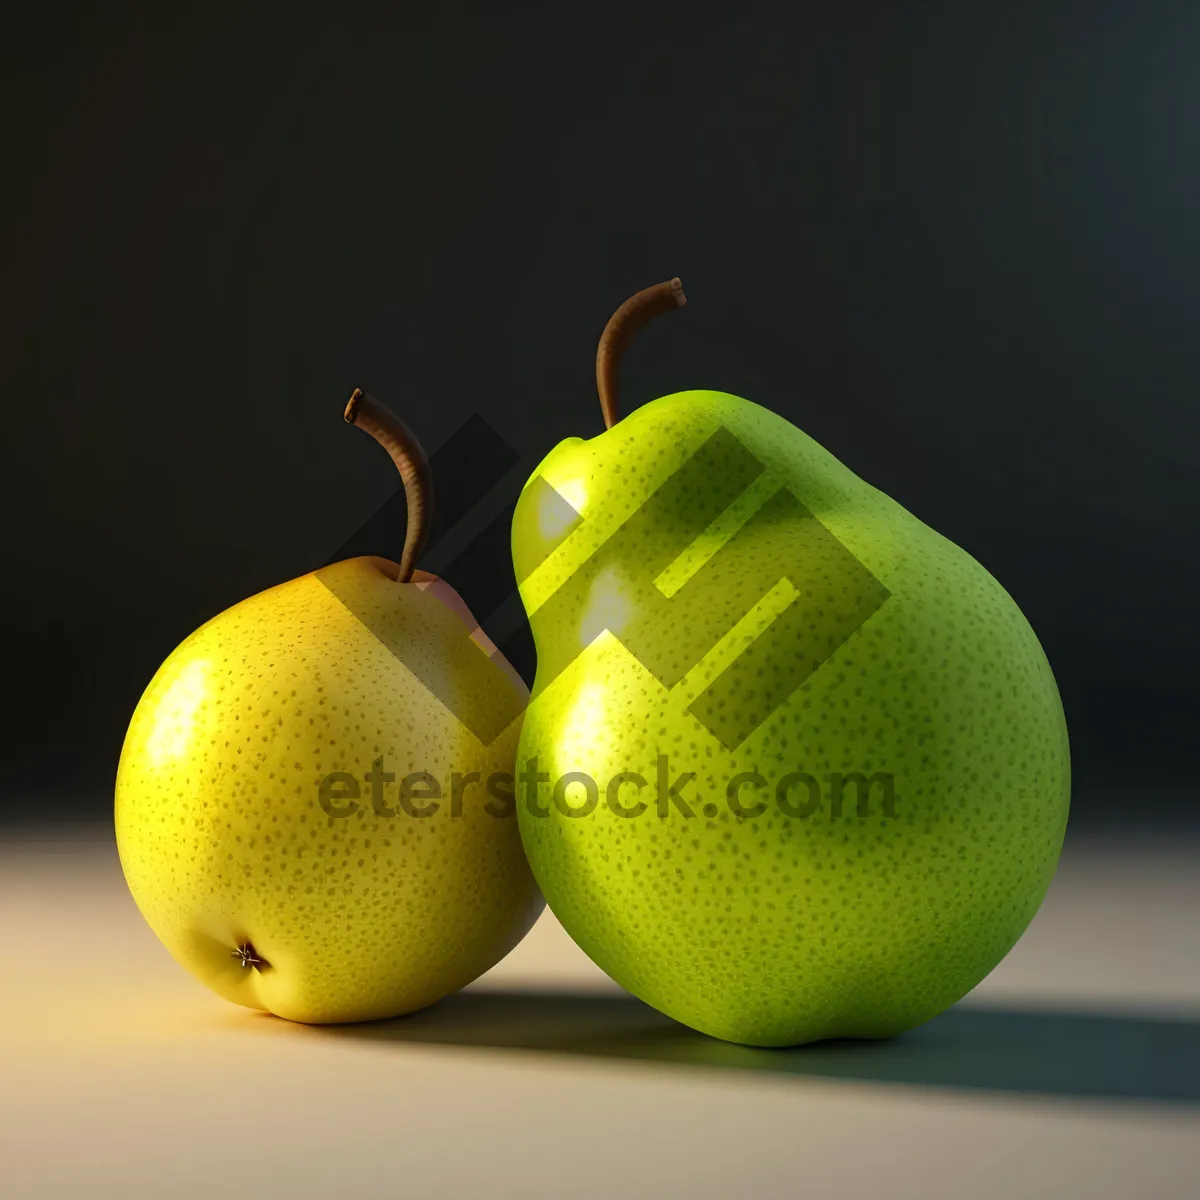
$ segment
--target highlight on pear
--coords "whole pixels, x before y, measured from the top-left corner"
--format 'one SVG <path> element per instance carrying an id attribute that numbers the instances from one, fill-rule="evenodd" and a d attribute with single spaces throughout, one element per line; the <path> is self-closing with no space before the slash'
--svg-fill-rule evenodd
<path id="1" fill-rule="evenodd" d="M 238 1004 L 301 1022 L 331 1023 L 392 1017 L 421 1009 L 479 977 L 519 942 L 544 907 L 522 849 L 512 808 L 497 807 L 497 781 L 512 780 L 518 734 L 528 690 L 448 583 L 416 568 L 432 514 L 433 482 L 427 457 L 408 425 L 379 401 L 356 388 L 342 415 L 384 447 L 400 472 L 409 512 L 400 562 L 369 555 L 336 562 L 250 597 L 212 618 L 168 655 L 138 702 L 124 742 L 116 781 L 115 824 L 121 863 L 131 893 L 147 922 L 176 960 L 216 993 Z"/>
<path id="2" fill-rule="evenodd" d="M 674 1019 L 720 1039 L 781 1047 L 834 1037 L 887 1038 L 926 1021 L 964 996 L 1008 953 L 1037 911 L 1059 861 L 1069 806 L 1069 746 L 1061 699 L 1041 645 L 1012 598 L 981 564 L 868 483 L 784 417 L 738 396 L 711 390 L 680 391 L 623 413 L 616 394 L 621 352 L 633 332 L 685 303 L 681 282 L 673 279 L 637 293 L 617 309 L 601 337 L 595 372 L 605 432 L 564 440 L 545 457 L 524 487 L 511 524 L 514 565 L 537 649 L 537 673 L 517 755 L 555 783 L 552 796 L 532 778 L 516 809 L 534 875 L 554 915 L 594 962 L 625 988 Z"/>

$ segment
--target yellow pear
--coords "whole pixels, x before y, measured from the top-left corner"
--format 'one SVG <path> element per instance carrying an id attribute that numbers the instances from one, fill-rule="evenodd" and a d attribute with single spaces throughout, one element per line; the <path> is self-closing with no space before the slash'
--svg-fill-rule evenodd
<path id="1" fill-rule="evenodd" d="M 133 897 L 155 934 L 185 968 L 227 1000 L 301 1022 L 324 1023 L 386 1018 L 415 1011 L 466 985 L 501 959 L 527 932 L 544 905 L 521 849 L 511 779 L 527 690 L 448 583 L 412 569 L 426 534 L 433 496 L 428 461 L 405 424 L 370 396 L 356 390 L 344 414 L 384 445 L 401 471 L 409 503 L 405 547 L 399 564 L 370 556 L 343 561 L 262 592 L 216 616 L 184 641 L 163 663 L 139 701 L 124 743 L 116 782 L 115 825 L 121 863 Z"/>

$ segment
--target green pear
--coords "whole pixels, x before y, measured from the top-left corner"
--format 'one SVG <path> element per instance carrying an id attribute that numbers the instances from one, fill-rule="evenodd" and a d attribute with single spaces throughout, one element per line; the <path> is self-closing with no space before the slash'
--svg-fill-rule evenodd
<path id="1" fill-rule="evenodd" d="M 885 1038 L 919 1025 L 959 1000 L 1001 961 L 1038 911 L 1060 857 L 1069 805 L 1069 744 L 1059 693 L 1042 647 L 1014 601 L 980 563 L 847 468 L 789 421 L 742 398 L 709 390 L 663 396 L 619 420 L 615 400 L 616 363 L 628 333 L 650 315 L 684 303 L 678 279 L 635 295 L 615 315 L 601 341 L 597 375 L 607 430 L 590 440 L 568 439 L 549 452 L 521 493 L 512 526 L 514 565 L 538 652 L 537 677 L 520 736 L 517 808 L 522 840 L 547 904 L 582 949 L 617 982 L 664 1013 L 700 1031 L 737 1043 L 779 1047 L 834 1037 Z"/>
<path id="2" fill-rule="evenodd" d="M 428 462 L 404 423 L 371 397 L 355 391 L 344 414 L 387 448 L 403 475 L 410 518 L 400 564 L 372 556 L 341 561 L 253 596 L 213 618 L 183 642 L 155 674 L 135 710 L 123 747 L 116 785 L 115 824 L 121 863 L 133 897 L 155 934 L 186 969 L 227 1000 L 305 1023 L 328 1023 L 392 1017 L 427 1006 L 485 972 L 522 938 L 544 906 L 521 849 L 511 789 L 518 730 L 528 691 L 447 582 L 412 568 L 425 537 L 432 498 Z"/>

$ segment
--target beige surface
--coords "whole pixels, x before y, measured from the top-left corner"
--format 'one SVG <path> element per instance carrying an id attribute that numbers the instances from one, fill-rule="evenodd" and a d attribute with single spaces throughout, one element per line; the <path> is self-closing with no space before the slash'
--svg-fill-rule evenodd
<path id="1" fill-rule="evenodd" d="M 467 992 L 407 1021 L 329 1030 L 302 1027 L 234 1008 L 204 991 L 170 961 L 131 906 L 110 842 L 9 836 L 0 842 L 0 1194 L 7 1196 L 593 1196 L 1062 1197 L 1195 1197 L 1200 1159 L 1200 847 L 1176 840 L 1155 846 L 1118 840 L 1071 848 L 1044 908 L 1018 948 L 962 1006 L 897 1043 L 835 1045 L 790 1052 L 752 1051 L 694 1036 L 636 1003 L 598 973 L 548 915 L 513 955 Z"/>

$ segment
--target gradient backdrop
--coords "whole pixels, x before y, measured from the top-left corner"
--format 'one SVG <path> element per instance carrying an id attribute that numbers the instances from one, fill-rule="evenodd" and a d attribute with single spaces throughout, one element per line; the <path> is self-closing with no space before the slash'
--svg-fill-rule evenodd
<path id="1" fill-rule="evenodd" d="M 597 5 L 400 4 L 372 24 L 333 7 L 322 16 L 164 13 L 149 5 L 27 12 L 0 37 L 6 164 L 0 207 L 8 240 L 3 322 L 6 671 L 13 711 L 2 723 L 3 813 L 12 820 L 110 820 L 112 780 L 126 721 L 156 666 L 193 627 L 247 595 L 323 564 L 397 491 L 386 456 L 340 420 L 349 389 L 362 384 L 401 412 L 433 450 L 478 412 L 521 454 L 505 494 L 559 438 L 601 432 L 592 374 L 596 338 L 610 313 L 631 291 L 679 273 L 691 303 L 632 347 L 622 375 L 627 405 L 693 386 L 729 390 L 783 413 L 864 477 L 979 558 L 1013 594 L 1039 633 L 1061 684 L 1076 755 L 1075 819 L 1165 822 L 1189 816 L 1195 789 L 1188 752 L 1198 714 L 1200 492 L 1200 10 L 1192 3 Z M 458 533 L 468 540 L 503 508 L 499 493 Z"/>

